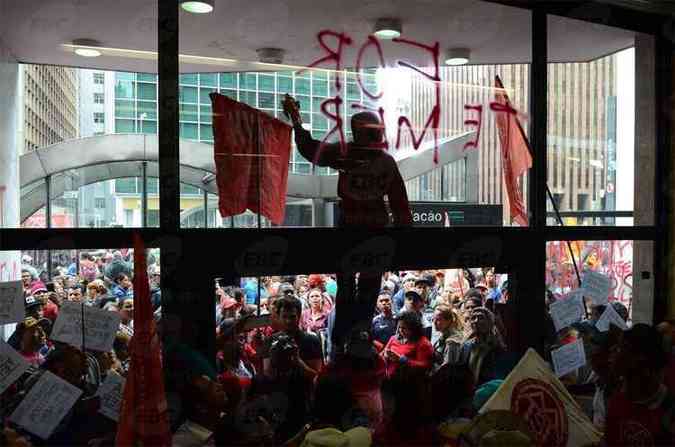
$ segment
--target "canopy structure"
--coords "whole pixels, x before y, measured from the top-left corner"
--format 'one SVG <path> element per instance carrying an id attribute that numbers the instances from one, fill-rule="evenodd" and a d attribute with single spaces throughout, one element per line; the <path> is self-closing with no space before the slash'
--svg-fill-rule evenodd
<path id="1" fill-rule="evenodd" d="M 145 176 L 158 178 L 158 135 L 134 134 L 112 134 L 71 140 L 35 150 L 22 155 L 20 159 L 21 205 L 21 222 L 47 204 L 47 180 L 49 176 L 49 194 L 51 199 L 59 198 L 66 191 L 71 191 L 86 185 L 112 179 L 143 176 L 143 165 L 145 161 Z M 464 144 L 472 138 L 474 132 L 467 132 L 454 137 L 439 140 L 439 163 L 434 165 L 433 158 L 434 147 L 433 142 L 424 144 L 417 150 L 405 150 L 397 161 L 404 180 L 410 180 L 441 166 L 466 157 L 469 164 L 466 173 L 477 172 L 477 168 L 469 166 L 477 161 L 477 153 L 464 150 Z M 188 140 L 181 140 L 180 161 L 180 181 L 214 194 L 218 193 L 215 178 L 215 169 L 212 145 Z M 290 199 L 321 199 L 328 200 L 337 198 L 337 175 L 315 175 L 290 173 L 287 195 Z M 472 177 L 468 177 L 467 191 L 478 190 L 470 185 Z"/>

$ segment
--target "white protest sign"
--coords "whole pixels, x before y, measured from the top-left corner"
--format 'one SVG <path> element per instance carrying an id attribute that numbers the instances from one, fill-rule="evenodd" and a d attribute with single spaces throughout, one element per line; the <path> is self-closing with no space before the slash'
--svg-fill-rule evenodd
<path id="1" fill-rule="evenodd" d="M 594 304 L 597 305 L 607 304 L 611 283 L 610 278 L 600 273 L 591 271 L 584 272 L 584 275 L 582 285 L 582 289 L 586 295 L 592 298 Z"/>
<path id="2" fill-rule="evenodd" d="M 0 395 L 24 373 L 30 366 L 26 360 L 8 344 L 1 340 L 0 341 Z"/>
<path id="3" fill-rule="evenodd" d="M 109 418 L 117 422 L 119 417 L 119 413 L 122 399 L 122 395 L 125 383 L 125 379 L 117 374 L 113 373 L 109 373 L 104 381 L 100 386 L 96 394 L 96 395 L 100 397 L 101 404 L 99 412 Z"/>
<path id="4" fill-rule="evenodd" d="M 120 317 L 118 313 L 91 307 L 84 305 L 85 329 L 85 348 L 100 351 L 111 351 L 115 335 L 119 327 Z M 60 309 L 50 338 L 80 348 L 82 344 L 82 304 L 74 302 L 64 302 Z"/>
<path id="5" fill-rule="evenodd" d="M 71 409 L 82 393 L 80 389 L 46 370 L 10 416 L 10 421 L 22 427 L 31 433 L 43 439 L 48 439 L 61 421 Z"/>
<path id="6" fill-rule="evenodd" d="M 601 332 L 607 332 L 609 329 L 610 323 L 618 327 L 622 330 L 627 330 L 628 328 L 626 323 L 616 311 L 612 305 L 608 304 L 605 309 L 605 310 L 601 316 L 598 320 L 596 324 L 597 329 Z"/>
<path id="7" fill-rule="evenodd" d="M 549 309 L 557 332 L 568 326 L 581 320 L 585 313 L 582 291 L 573 291 L 566 297 L 551 304 Z"/>
<path id="8" fill-rule="evenodd" d="M 12 281 L 10 282 L 4 282 L 0 283 L 0 324 L 5 324 L 21 322 L 25 317 L 25 310 L 23 292 L 23 287 L 21 281 Z"/>
<path id="9" fill-rule="evenodd" d="M 556 375 L 560 377 L 575 371 L 586 364 L 586 358 L 582 339 L 579 339 L 574 342 L 567 344 L 551 352 L 551 355 Z"/>

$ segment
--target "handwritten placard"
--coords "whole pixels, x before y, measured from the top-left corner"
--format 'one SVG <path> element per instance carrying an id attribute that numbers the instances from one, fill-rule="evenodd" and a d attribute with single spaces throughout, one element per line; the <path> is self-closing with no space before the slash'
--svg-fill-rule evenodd
<path id="1" fill-rule="evenodd" d="M 586 357 L 582 339 L 579 339 L 574 342 L 567 344 L 551 352 L 551 355 L 555 372 L 558 377 L 561 377 L 575 371 L 586 364 Z"/>
<path id="2" fill-rule="evenodd" d="M 569 293 L 566 297 L 551 304 L 549 310 L 557 332 L 581 320 L 585 313 L 583 298 L 583 294 L 578 290 Z"/>
<path id="3" fill-rule="evenodd" d="M 4 282 L 0 283 L 0 324 L 6 324 L 21 322 L 25 317 L 23 294 L 23 289 L 21 281 L 12 281 L 10 282 Z"/>
<path id="4" fill-rule="evenodd" d="M 80 397 L 83 391 L 50 372 L 46 371 L 34 385 L 10 417 L 10 421 L 22 427 L 31 433 L 45 440 L 49 438 L 54 430 Z"/>
<path id="5" fill-rule="evenodd" d="M 612 324 L 618 327 L 622 330 L 627 330 L 628 326 L 621 316 L 619 315 L 611 304 L 608 304 L 605 309 L 603 313 L 596 323 L 596 328 L 601 332 L 606 332 L 609 330 L 610 324 Z"/>
<path id="6" fill-rule="evenodd" d="M 100 351 L 108 351 L 112 349 L 115 335 L 119 327 L 120 317 L 118 313 L 95 308 L 84 305 L 85 329 L 85 348 Z M 50 339 L 57 341 L 64 342 L 81 349 L 82 339 L 82 304 L 74 302 L 64 302 L 59 312 Z"/>
<path id="7" fill-rule="evenodd" d="M 125 379 L 119 375 L 114 373 L 109 373 L 104 381 L 100 386 L 96 394 L 100 399 L 101 403 L 99 412 L 105 416 L 117 422 L 119 418 L 119 414 L 122 398 L 125 381 Z"/>
<path id="8" fill-rule="evenodd" d="M 591 297 L 595 305 L 607 304 L 611 283 L 610 278 L 603 274 L 597 272 L 589 271 L 584 274 L 582 286 L 585 295 Z"/>
<path id="9" fill-rule="evenodd" d="M 29 363 L 17 352 L 9 345 L 0 339 L 0 395 L 22 375 L 29 367 Z"/>

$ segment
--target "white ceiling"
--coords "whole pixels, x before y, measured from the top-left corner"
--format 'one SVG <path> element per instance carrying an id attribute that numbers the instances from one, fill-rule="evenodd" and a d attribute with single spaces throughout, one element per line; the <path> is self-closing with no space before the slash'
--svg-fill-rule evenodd
<path id="1" fill-rule="evenodd" d="M 306 65 L 324 55 L 316 41 L 316 33 L 324 28 L 348 33 L 355 43 L 346 49 L 343 61 L 345 66 L 354 66 L 358 49 L 372 29 L 374 20 L 379 17 L 401 17 L 403 23 L 404 37 L 429 44 L 439 40 L 441 47 L 469 47 L 472 51 L 472 64 L 521 63 L 530 61 L 530 11 L 473 0 L 369 0 L 216 0 L 215 12 L 203 16 L 180 12 L 180 53 L 185 54 L 256 62 L 256 48 L 270 46 L 287 50 L 286 64 Z M 156 72 L 156 60 L 133 57 L 104 56 L 91 59 L 79 57 L 60 46 L 79 38 L 97 39 L 104 47 L 153 51 L 157 50 L 157 0 L 0 0 L 0 37 L 21 62 L 135 71 Z M 634 36 L 632 32 L 552 16 L 549 21 L 549 59 L 553 62 L 590 60 L 632 46 Z M 407 45 L 384 42 L 383 48 L 387 64 L 392 66 L 398 60 L 406 60 L 417 65 L 431 65 L 428 53 Z M 249 64 L 237 62 L 226 66 L 182 63 L 181 72 L 241 70 L 255 68 Z M 365 63 L 375 65 L 377 60 L 373 51 L 368 50 Z"/>

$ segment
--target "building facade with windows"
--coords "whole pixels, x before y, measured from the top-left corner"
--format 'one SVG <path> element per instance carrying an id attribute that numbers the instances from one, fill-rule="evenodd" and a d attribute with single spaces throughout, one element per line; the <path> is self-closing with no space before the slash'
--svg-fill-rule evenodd
<path id="1" fill-rule="evenodd" d="M 22 145 L 18 152 L 24 153 L 59 142 L 78 137 L 78 88 L 77 69 L 63 67 L 43 65 L 27 65 L 23 64 L 19 75 L 20 91 L 22 95 L 23 135 L 19 140 Z"/>

